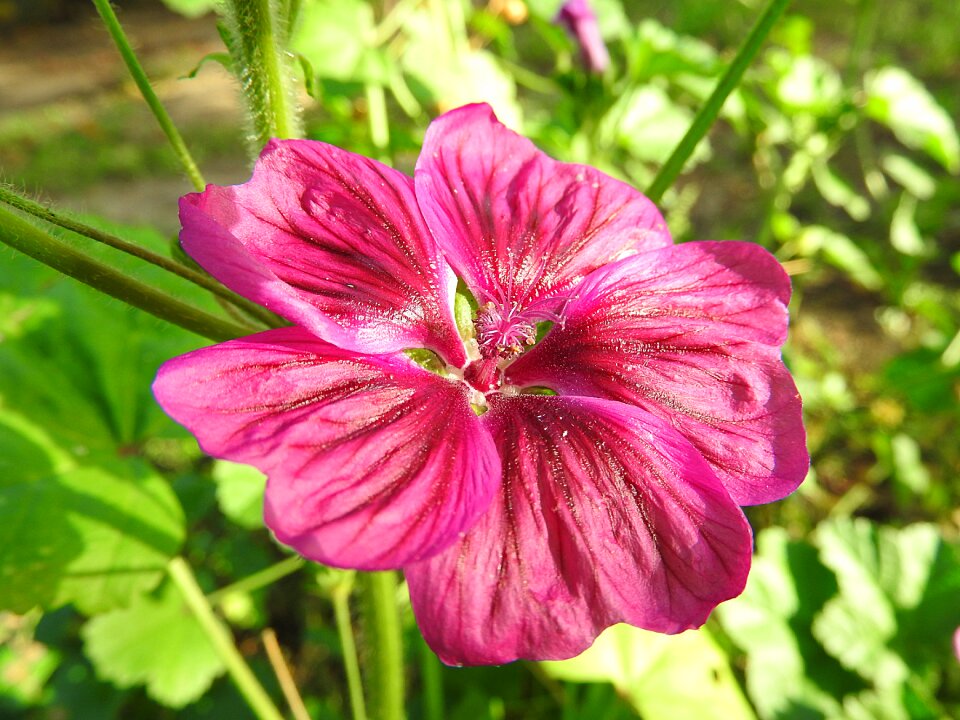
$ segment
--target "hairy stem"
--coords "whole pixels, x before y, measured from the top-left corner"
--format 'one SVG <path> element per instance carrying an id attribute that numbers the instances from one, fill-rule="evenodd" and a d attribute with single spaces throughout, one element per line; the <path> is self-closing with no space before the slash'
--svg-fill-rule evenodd
<path id="1" fill-rule="evenodd" d="M 154 91 L 146 74 L 120 24 L 108 0 L 92 0 L 120 53 L 129 72 L 170 143 L 192 184 L 198 190 L 203 190 L 206 183 L 174 123 Z"/>
<path id="2" fill-rule="evenodd" d="M 0 184 L 0 201 L 42 220 L 91 239 L 159 267 L 188 281 L 210 292 L 270 327 L 280 327 L 285 324 L 282 320 L 267 310 L 236 294 L 208 275 L 198 272 L 183 264 L 130 242 L 110 233 L 105 232 L 57 212 L 41 204 L 19 195 Z"/>
<path id="3" fill-rule="evenodd" d="M 231 634 L 223 622 L 217 617 L 198 584 L 192 570 L 183 558 L 177 556 L 168 564 L 168 574 L 180 592 L 187 606 L 194 615 L 218 654 L 223 661 L 232 680 L 259 720 L 283 720 L 283 716 L 252 672 L 235 645 Z"/>
<path id="4" fill-rule="evenodd" d="M 90 257 L 63 241 L 41 230 L 14 213 L 0 206 L 0 241 L 33 258 L 108 295 L 197 334 L 215 341 L 228 340 L 248 334 L 258 328 L 240 325 L 212 315 L 180 301 L 153 287 L 133 279 L 116 269 Z"/>
<path id="5" fill-rule="evenodd" d="M 665 191 L 671 187 L 700 141 L 707 133 L 719 114 L 727 98 L 740 82 L 745 71 L 754 58 L 768 35 L 789 4 L 790 0 L 771 0 L 759 18 L 711 94 L 695 117 L 689 129 L 659 171 L 646 192 L 649 199 L 655 203 L 660 201 Z"/>
<path id="6" fill-rule="evenodd" d="M 229 0 L 226 5 L 232 37 L 230 49 L 252 120 L 254 149 L 258 151 L 272 138 L 294 138 L 302 134 L 298 109 L 293 93 L 291 59 L 285 48 L 289 28 L 286 13 L 290 11 L 290 3 L 279 3 L 275 0 Z"/>

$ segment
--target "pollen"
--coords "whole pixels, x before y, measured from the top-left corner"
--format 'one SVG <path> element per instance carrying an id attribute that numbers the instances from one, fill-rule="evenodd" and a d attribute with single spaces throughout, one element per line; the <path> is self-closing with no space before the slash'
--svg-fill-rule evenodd
<path id="1" fill-rule="evenodd" d="M 515 305 L 498 305 L 492 302 L 488 302 L 480 308 L 474 322 L 481 355 L 487 357 L 513 358 L 519 356 L 526 348 L 535 344 L 537 332 L 534 320 L 525 316 Z"/>

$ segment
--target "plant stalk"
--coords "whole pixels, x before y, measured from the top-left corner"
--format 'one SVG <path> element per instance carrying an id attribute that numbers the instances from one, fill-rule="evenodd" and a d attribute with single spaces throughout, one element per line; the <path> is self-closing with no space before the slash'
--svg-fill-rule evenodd
<path id="1" fill-rule="evenodd" d="M 148 78 L 120 24 L 108 0 L 92 0 L 95 6 L 118 49 L 130 74 L 166 136 L 192 184 L 198 191 L 202 191 L 206 184 L 202 175 L 177 128 L 153 89 Z"/>
<path id="2" fill-rule="evenodd" d="M 367 720 L 366 710 L 356 645 L 350 614 L 349 600 L 353 584 L 354 575 L 352 573 L 331 590 L 330 596 L 334 611 L 336 625 L 341 645 L 352 715 L 352 720 Z"/>
<path id="3" fill-rule="evenodd" d="M 153 287 L 133 279 L 116 269 L 90 257 L 64 242 L 41 230 L 9 210 L 0 206 L 0 242 L 5 244 L 43 263 L 108 295 L 197 334 L 215 341 L 222 341 L 249 334 L 256 329 L 240 325 L 212 315 L 180 301 Z"/>
<path id="4" fill-rule="evenodd" d="M 397 601 L 397 580 L 394 571 L 364 573 L 359 577 L 361 592 L 365 602 L 366 619 L 365 633 L 369 646 L 369 659 L 367 687 L 371 689 L 372 717 L 378 720 L 405 720 L 404 699 L 404 664 L 402 642 L 402 632 Z"/>
<path id="5" fill-rule="evenodd" d="M 283 715 L 272 701 L 239 652 L 227 627 L 216 615 L 207 600 L 190 567 L 182 557 L 176 557 L 171 560 L 168 566 L 168 574 L 179 590 L 186 604 L 195 616 L 215 649 L 225 664 L 232 680 L 259 720 L 283 720 Z"/>
<path id="6" fill-rule="evenodd" d="M 208 291 L 231 304 L 269 327 L 282 327 L 282 321 L 269 311 L 233 292 L 211 277 L 164 256 L 64 215 L 0 186 L 0 201 L 42 220 L 96 241 L 161 268 Z"/>
<path id="7" fill-rule="evenodd" d="M 274 0 L 229 0 L 226 5 L 233 37 L 230 49 L 248 107 L 253 126 L 253 145 L 257 153 L 272 138 L 292 138 L 301 136 L 302 132 L 298 110 L 291 85 L 292 75 L 290 57 L 285 48 L 288 31 L 288 18 L 281 16 L 280 9 L 290 12 L 290 3 L 278 3 Z"/>
<path id="8" fill-rule="evenodd" d="M 653 203 L 659 203 L 665 191 L 672 186 L 700 141 L 707 133 L 719 114 L 726 100 L 740 82 L 747 68 L 754 58 L 768 35 L 789 4 L 790 0 L 771 0 L 759 18 L 711 94 L 695 117 L 689 129 L 657 174 L 645 193 Z"/>

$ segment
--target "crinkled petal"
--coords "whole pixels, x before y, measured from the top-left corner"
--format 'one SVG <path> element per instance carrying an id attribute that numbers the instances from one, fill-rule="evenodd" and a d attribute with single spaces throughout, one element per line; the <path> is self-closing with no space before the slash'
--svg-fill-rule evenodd
<path id="1" fill-rule="evenodd" d="M 273 141 L 263 150 L 249 182 L 231 187 L 208 186 L 205 192 L 187 195 L 181 201 L 181 244 L 192 257 L 227 286 L 342 347 L 362 352 L 391 352 L 412 347 L 429 347 L 458 368 L 467 361 L 451 313 L 456 279 L 430 235 L 417 206 L 411 178 L 373 160 L 318 142 L 302 140 Z"/>
<path id="2" fill-rule="evenodd" d="M 606 263 L 639 251 L 669 245 L 672 241 L 655 206 L 638 191 L 590 167 L 557 162 L 499 122 L 488 105 L 468 105 L 442 115 L 429 126 L 415 172 L 417 199 L 429 226 L 450 263 L 478 299 L 523 309 L 548 307 L 565 294 L 579 279 Z"/>
<path id="3" fill-rule="evenodd" d="M 604 628 L 620 621 L 659 632 L 674 633 L 701 625 L 715 605 L 740 593 L 748 574 L 752 544 L 750 528 L 742 513 L 697 451 L 667 424 L 635 406 L 594 398 L 523 395 L 498 399 L 482 419 L 493 435 L 503 461 L 503 482 L 488 511 L 460 541 L 430 560 L 404 568 L 418 625 L 432 648 L 448 664 L 494 664 L 520 659 L 565 659 L 584 651 Z"/>
<path id="4" fill-rule="evenodd" d="M 462 385 L 423 371 L 401 356 L 364 356 L 334 347 L 297 328 L 283 328 L 201 349 L 164 363 L 154 384 L 155 397 L 168 414 L 189 429 L 209 455 L 253 465 L 268 474 L 264 518 L 278 539 L 312 560 L 335 566 L 368 569 L 393 568 L 428 557 L 446 547 L 484 511 L 499 482 L 500 463 L 491 438 L 471 408 Z"/>
<path id="5" fill-rule="evenodd" d="M 734 242 L 696 242 L 641 254 L 595 272 L 577 290 L 577 297 L 566 307 L 564 323 L 555 325 L 545 339 L 508 369 L 509 383 L 546 386 L 563 393 L 602 396 L 636 404 L 665 419 L 701 451 L 739 504 L 772 502 L 792 492 L 803 479 L 809 466 L 799 395 L 777 349 L 786 336 L 790 282 L 776 260 L 758 245 Z"/>

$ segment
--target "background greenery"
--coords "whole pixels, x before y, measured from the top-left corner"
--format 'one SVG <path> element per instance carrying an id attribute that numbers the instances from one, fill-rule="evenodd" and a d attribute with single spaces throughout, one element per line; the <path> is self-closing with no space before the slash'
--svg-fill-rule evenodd
<path id="1" fill-rule="evenodd" d="M 676 239 L 749 239 L 773 251 L 793 277 L 792 332 L 785 354 L 804 398 L 813 469 L 800 491 L 781 503 L 748 510 L 757 535 L 757 557 L 745 595 L 722 606 L 703 630 L 669 639 L 618 626 L 577 661 L 468 669 L 442 668 L 424 647 L 405 608 L 409 712 L 413 718 L 714 718 L 904 720 L 960 717 L 960 668 L 950 640 L 960 619 L 960 148 L 957 137 L 960 5 L 946 0 L 796 0 L 662 205 Z M 352 576 L 292 561 L 261 526 L 262 477 L 246 468 L 209 460 L 153 403 L 148 386 L 159 363 L 206 341 L 96 294 L 8 250 L 0 250 L 0 609 L 0 716 L 20 718 L 242 718 L 251 716 L 164 569 L 178 552 L 189 560 L 258 676 L 280 703 L 279 686 L 262 644 L 276 634 L 311 718 L 350 717 L 333 607 L 348 594 Z M 466 101 L 487 100 L 506 121 L 558 158 L 593 164 L 644 189 L 677 143 L 761 9 L 757 2 L 594 2 L 614 63 L 603 77 L 585 74 L 570 38 L 552 22 L 556 0 L 465 2 L 303 0 L 292 38 L 308 135 L 411 169 L 429 118 Z M 76 209 L 98 209 L 83 219 L 166 254 L 176 231 L 175 199 L 191 188 L 127 84 L 107 84 L 99 92 L 29 104 L 0 112 L 0 172 L 5 181 Z M 117 3 L 150 46 L 180 45 L 177 53 L 142 48 L 162 96 L 176 100 L 183 87 L 229 78 L 229 59 L 216 44 L 211 1 L 167 0 L 170 9 L 198 19 L 188 22 L 153 2 Z M 251 151 L 236 97 L 214 121 L 189 111 L 189 90 L 180 115 L 188 144 L 214 181 L 244 181 Z M 31 28 L 38 5 L 0 2 L 10 53 L 28 33 L 77 32 L 81 49 L 96 22 L 86 6 L 74 8 L 66 26 Z M 200 290 L 98 248 L 101 257 L 214 313 L 220 308 Z M 78 81 L 121 63 L 106 51 L 79 69 Z M 43 54 L 5 60 L 8 73 L 37 73 Z M 354 608 L 362 654 L 362 608 Z M 186 49 L 180 32 L 199 33 Z"/>

